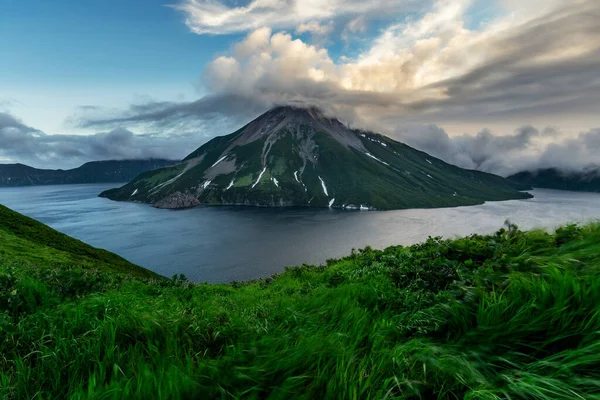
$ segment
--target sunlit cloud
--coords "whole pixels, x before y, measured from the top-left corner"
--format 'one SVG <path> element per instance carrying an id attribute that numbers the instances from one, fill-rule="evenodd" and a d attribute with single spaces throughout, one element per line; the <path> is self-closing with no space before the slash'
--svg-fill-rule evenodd
<path id="1" fill-rule="evenodd" d="M 548 0 L 542 8 L 536 0 L 503 0 L 495 3 L 494 13 L 480 23 L 473 23 L 471 12 L 478 3 L 471 0 L 441 0 L 431 3 L 419 3 L 419 12 L 413 12 L 417 3 L 408 1 L 337 1 L 255 0 L 241 6 L 218 1 L 186 0 L 175 6 L 185 14 L 187 26 L 198 34 L 220 34 L 245 32 L 246 36 L 205 66 L 201 75 L 201 86 L 206 95 L 195 102 L 148 103 L 102 118 L 80 118 L 83 126 L 113 127 L 123 124 L 142 124 L 164 128 L 183 121 L 187 124 L 202 126 L 216 119 L 239 121 L 255 116 L 272 106 L 285 104 L 317 106 L 352 126 L 397 135 L 406 126 L 461 124 L 480 127 L 474 140 L 481 143 L 489 138 L 483 127 L 501 122 L 514 127 L 529 124 L 553 125 L 558 120 L 583 133 L 600 124 L 600 5 L 596 0 Z M 392 9 L 397 18 L 379 26 L 362 49 L 352 56 L 334 55 L 335 42 L 309 41 L 304 34 L 335 36 L 339 45 L 354 35 L 363 35 L 378 17 L 389 14 Z M 478 163 L 469 155 L 476 168 L 501 171 L 500 161 L 510 164 L 512 160 L 495 158 L 494 165 Z M 527 150 L 534 160 L 547 147 L 530 145 L 537 140 L 528 141 Z M 507 131 L 493 135 L 492 145 L 476 149 L 502 149 L 495 136 L 512 135 Z M 549 141 L 566 140 L 564 134 Z"/>
<path id="2" fill-rule="evenodd" d="M 383 15 L 416 10 L 418 5 L 428 4 L 426 2 L 411 0 L 380 0 L 376 1 L 352 0 L 253 0 L 244 5 L 218 0 L 184 0 L 172 7 L 184 12 L 186 19 L 186 23 L 193 32 L 200 34 L 223 34 L 245 32 L 264 27 L 283 29 L 290 29 L 301 25 L 314 28 L 322 21 L 340 18 L 347 18 L 360 15 Z"/>

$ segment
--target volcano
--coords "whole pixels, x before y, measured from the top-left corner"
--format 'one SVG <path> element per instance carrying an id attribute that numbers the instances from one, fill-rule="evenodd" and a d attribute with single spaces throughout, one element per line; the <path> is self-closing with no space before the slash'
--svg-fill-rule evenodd
<path id="1" fill-rule="evenodd" d="M 111 199 L 149 203 L 160 208 L 183 208 L 201 205 L 301 206 L 352 209 L 392 209 L 446 207 L 481 204 L 485 201 L 531 198 L 513 183 L 499 176 L 478 171 L 459 168 L 383 135 L 349 128 L 336 119 L 328 117 L 318 109 L 285 106 L 272 109 L 233 133 L 210 140 L 177 164 L 143 173 L 123 187 L 102 192 L 101 196 Z"/>

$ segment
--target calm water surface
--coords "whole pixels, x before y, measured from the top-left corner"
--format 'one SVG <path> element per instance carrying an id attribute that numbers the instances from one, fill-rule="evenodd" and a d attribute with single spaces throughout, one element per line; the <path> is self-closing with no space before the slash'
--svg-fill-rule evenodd
<path id="1" fill-rule="evenodd" d="M 268 276 L 281 271 L 287 266 L 322 263 L 327 259 L 346 255 L 353 249 L 370 245 L 376 249 L 396 244 L 411 244 L 433 236 L 455 237 L 476 233 L 491 233 L 500 228 L 507 219 L 523 228 L 552 228 L 567 222 L 582 222 L 600 218 L 600 194 L 535 189 L 533 199 L 486 203 L 479 206 L 439 209 L 420 209 L 380 212 L 347 212 L 333 210 L 206 207 L 178 211 L 154 209 L 148 205 L 118 202 L 96 197 L 102 190 L 117 186 L 113 184 L 65 185 L 16 188 L 0 188 L 0 203 L 92 245 L 112 251 L 137 264 L 169 277 L 176 273 L 184 273 L 190 280 L 214 282 L 239 281 Z"/>

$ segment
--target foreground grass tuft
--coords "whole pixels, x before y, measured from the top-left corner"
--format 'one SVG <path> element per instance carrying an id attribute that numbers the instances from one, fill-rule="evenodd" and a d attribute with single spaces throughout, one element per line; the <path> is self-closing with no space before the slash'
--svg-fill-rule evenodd
<path id="1" fill-rule="evenodd" d="M 13 399 L 150 399 L 230 398 L 452 399 L 600 399 L 600 225 L 565 226 L 552 235 L 541 231 L 521 232 L 512 224 L 494 234 L 453 240 L 434 238 L 413 246 L 358 250 L 342 260 L 330 260 L 327 266 L 304 266 L 292 268 L 273 278 L 227 285 L 191 284 L 182 277 L 172 280 L 138 279 L 78 265 L 57 265 L 0 258 L 0 398 Z"/>

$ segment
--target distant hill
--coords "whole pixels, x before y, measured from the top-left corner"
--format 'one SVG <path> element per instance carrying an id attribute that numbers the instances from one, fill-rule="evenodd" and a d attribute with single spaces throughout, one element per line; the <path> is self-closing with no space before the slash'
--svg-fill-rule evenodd
<path id="1" fill-rule="evenodd" d="M 21 186 L 67 184 L 100 183 L 127 182 L 144 172 L 178 163 L 178 161 L 159 159 L 146 159 L 144 160 L 113 160 L 88 162 L 77 168 L 66 170 L 37 169 L 23 164 L 0 164 L 0 186 Z"/>
<path id="2" fill-rule="evenodd" d="M 311 108 L 277 107 L 267 112 L 232 134 L 214 138 L 193 152 L 180 163 L 142 174 L 123 187 L 104 192 L 100 195 L 115 200 L 128 200 L 145 202 L 161 208 L 183 208 L 204 204 L 213 205 L 296 206 L 327 207 L 347 209 L 390 209 L 458 206 L 480 204 L 485 201 L 529 198 L 529 194 L 518 191 L 516 186 L 502 177 L 478 171 L 462 169 L 379 134 L 350 129 L 337 120 L 326 116 L 319 109 Z"/>
<path id="3" fill-rule="evenodd" d="M 534 187 L 576 191 L 600 192 L 600 169 L 596 168 L 592 168 L 579 172 L 565 172 L 552 167 L 548 169 L 541 169 L 533 171 L 523 171 L 506 178 L 518 184 L 528 185 Z"/>

